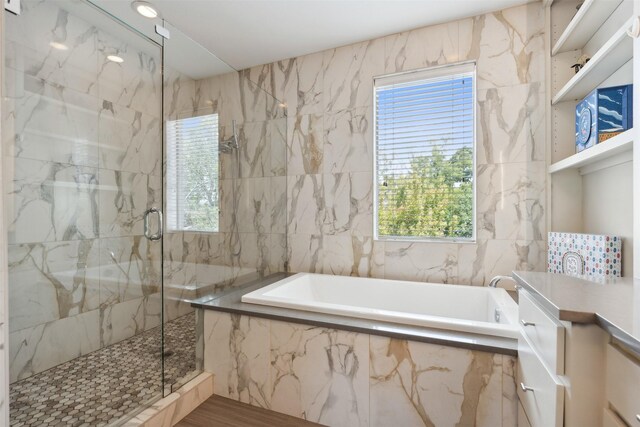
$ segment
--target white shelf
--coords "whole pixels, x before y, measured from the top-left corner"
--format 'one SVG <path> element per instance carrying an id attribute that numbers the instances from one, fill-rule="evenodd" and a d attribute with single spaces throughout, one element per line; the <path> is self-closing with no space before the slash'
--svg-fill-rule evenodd
<path id="1" fill-rule="evenodd" d="M 632 156 L 633 140 L 633 128 L 603 142 L 555 163 L 549 166 L 549 173 L 553 174 L 568 169 L 580 169 L 597 165 L 610 166 L 631 160 Z M 590 171 L 600 169 L 597 167 L 593 167 Z"/>
<path id="2" fill-rule="evenodd" d="M 601 83 L 627 62 L 632 59 L 633 53 L 633 40 L 626 34 L 626 30 L 631 26 L 633 18 L 630 18 L 593 56 L 587 64 L 560 89 L 552 99 L 552 104 L 554 105 L 560 102 L 574 100 L 581 100 Z"/>
<path id="3" fill-rule="evenodd" d="M 586 0 L 573 18 L 552 49 L 552 55 L 559 53 L 583 48 L 586 44 L 603 24 L 622 2 L 622 0 Z"/>

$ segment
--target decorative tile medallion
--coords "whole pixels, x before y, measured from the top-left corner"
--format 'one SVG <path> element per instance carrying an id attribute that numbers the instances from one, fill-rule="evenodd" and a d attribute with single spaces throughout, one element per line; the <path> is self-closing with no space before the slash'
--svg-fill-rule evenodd
<path id="1" fill-rule="evenodd" d="M 622 243 L 621 237 L 608 235 L 595 235 L 575 233 L 567 233 L 549 232 L 548 267 L 548 272 L 572 275 L 584 275 L 598 278 L 609 277 L 621 277 Z"/>

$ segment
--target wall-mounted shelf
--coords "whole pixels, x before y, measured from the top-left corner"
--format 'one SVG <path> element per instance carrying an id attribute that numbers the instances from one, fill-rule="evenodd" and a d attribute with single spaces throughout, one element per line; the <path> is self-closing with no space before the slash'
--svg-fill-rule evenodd
<path id="1" fill-rule="evenodd" d="M 616 165 L 624 161 L 628 161 L 632 159 L 633 138 L 633 129 L 630 129 L 610 139 L 555 163 L 549 166 L 549 173 L 553 174 L 568 169 L 583 169 L 590 171 L 600 169 L 597 167 L 591 167 L 600 164 L 604 166 L 612 166 L 605 161 L 615 158 Z M 589 165 L 590 169 L 585 168 Z"/>
<path id="2" fill-rule="evenodd" d="M 577 12 L 557 41 L 552 50 L 552 55 L 559 53 L 583 48 L 612 13 L 622 2 L 622 0 L 586 0 Z"/>
<path id="3" fill-rule="evenodd" d="M 587 64 L 559 90 L 552 100 L 553 105 L 563 101 L 578 100 L 582 99 L 602 82 L 613 74 L 618 69 L 632 58 L 633 54 L 633 40 L 626 34 L 626 30 L 632 25 L 632 18 L 630 18 L 593 56 Z"/>

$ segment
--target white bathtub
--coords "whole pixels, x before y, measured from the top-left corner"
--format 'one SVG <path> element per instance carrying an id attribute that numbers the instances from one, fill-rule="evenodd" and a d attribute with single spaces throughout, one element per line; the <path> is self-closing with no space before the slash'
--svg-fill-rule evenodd
<path id="1" fill-rule="evenodd" d="M 495 336 L 517 338 L 520 330 L 517 325 L 518 306 L 504 289 L 483 287 L 424 283 L 303 273 L 302 272 L 242 296 L 242 302 L 354 317 L 441 329 Z"/>

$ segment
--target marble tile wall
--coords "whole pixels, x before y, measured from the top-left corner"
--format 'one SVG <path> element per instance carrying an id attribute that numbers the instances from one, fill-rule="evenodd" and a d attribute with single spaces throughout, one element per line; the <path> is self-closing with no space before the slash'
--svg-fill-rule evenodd
<path id="1" fill-rule="evenodd" d="M 514 373 L 515 358 L 508 356 L 297 324 L 204 310 L 204 355 L 205 370 L 215 375 L 214 394 L 331 426 L 386 426 L 393 425 L 448 426 L 463 425 L 516 427 L 516 397 Z"/>
<path id="2" fill-rule="evenodd" d="M 245 77 L 286 104 L 286 210 L 287 260 L 289 271 L 371 276 L 398 279 L 484 285 L 496 274 L 507 274 L 513 269 L 540 270 L 545 269 L 546 229 L 544 114 L 544 8 L 537 2 L 484 15 L 413 30 L 351 45 L 260 66 L 201 82 L 195 90 L 202 93 L 201 101 L 215 102 L 232 117 L 242 117 L 248 121 L 258 120 L 272 106 L 242 84 Z M 373 160 L 372 85 L 374 76 L 458 62 L 472 60 L 477 63 L 477 242 L 469 244 L 426 243 L 373 240 Z M 239 85 L 241 96 L 252 95 L 250 102 L 238 101 L 233 93 Z M 259 170 L 266 170 L 261 162 Z"/>
<path id="3" fill-rule="evenodd" d="M 248 71 L 235 72 L 196 81 L 193 98 L 193 108 L 216 112 L 219 116 L 221 139 L 232 137 L 232 124 L 235 120 L 240 149 L 235 153 L 220 153 L 220 229 L 218 233 L 200 233 L 193 236 L 193 253 L 195 257 L 194 281 L 203 293 L 218 292 L 256 278 L 286 269 L 287 245 L 286 233 L 287 179 L 287 121 L 283 104 L 263 89 L 265 75 L 258 73 L 252 74 Z"/>
<path id="4" fill-rule="evenodd" d="M 22 16 L 5 15 L 5 60 L 2 114 L 4 212 L 8 226 L 9 306 L 9 353 L 12 382 L 157 326 L 161 319 L 161 245 L 148 242 L 143 236 L 143 212 L 150 206 L 162 206 L 161 88 L 162 82 L 160 48 L 145 43 L 116 24 L 111 35 L 105 26 L 95 26 L 89 9 L 84 18 L 54 2 L 22 1 Z M 113 53 L 125 60 L 120 64 L 106 60 Z"/>

